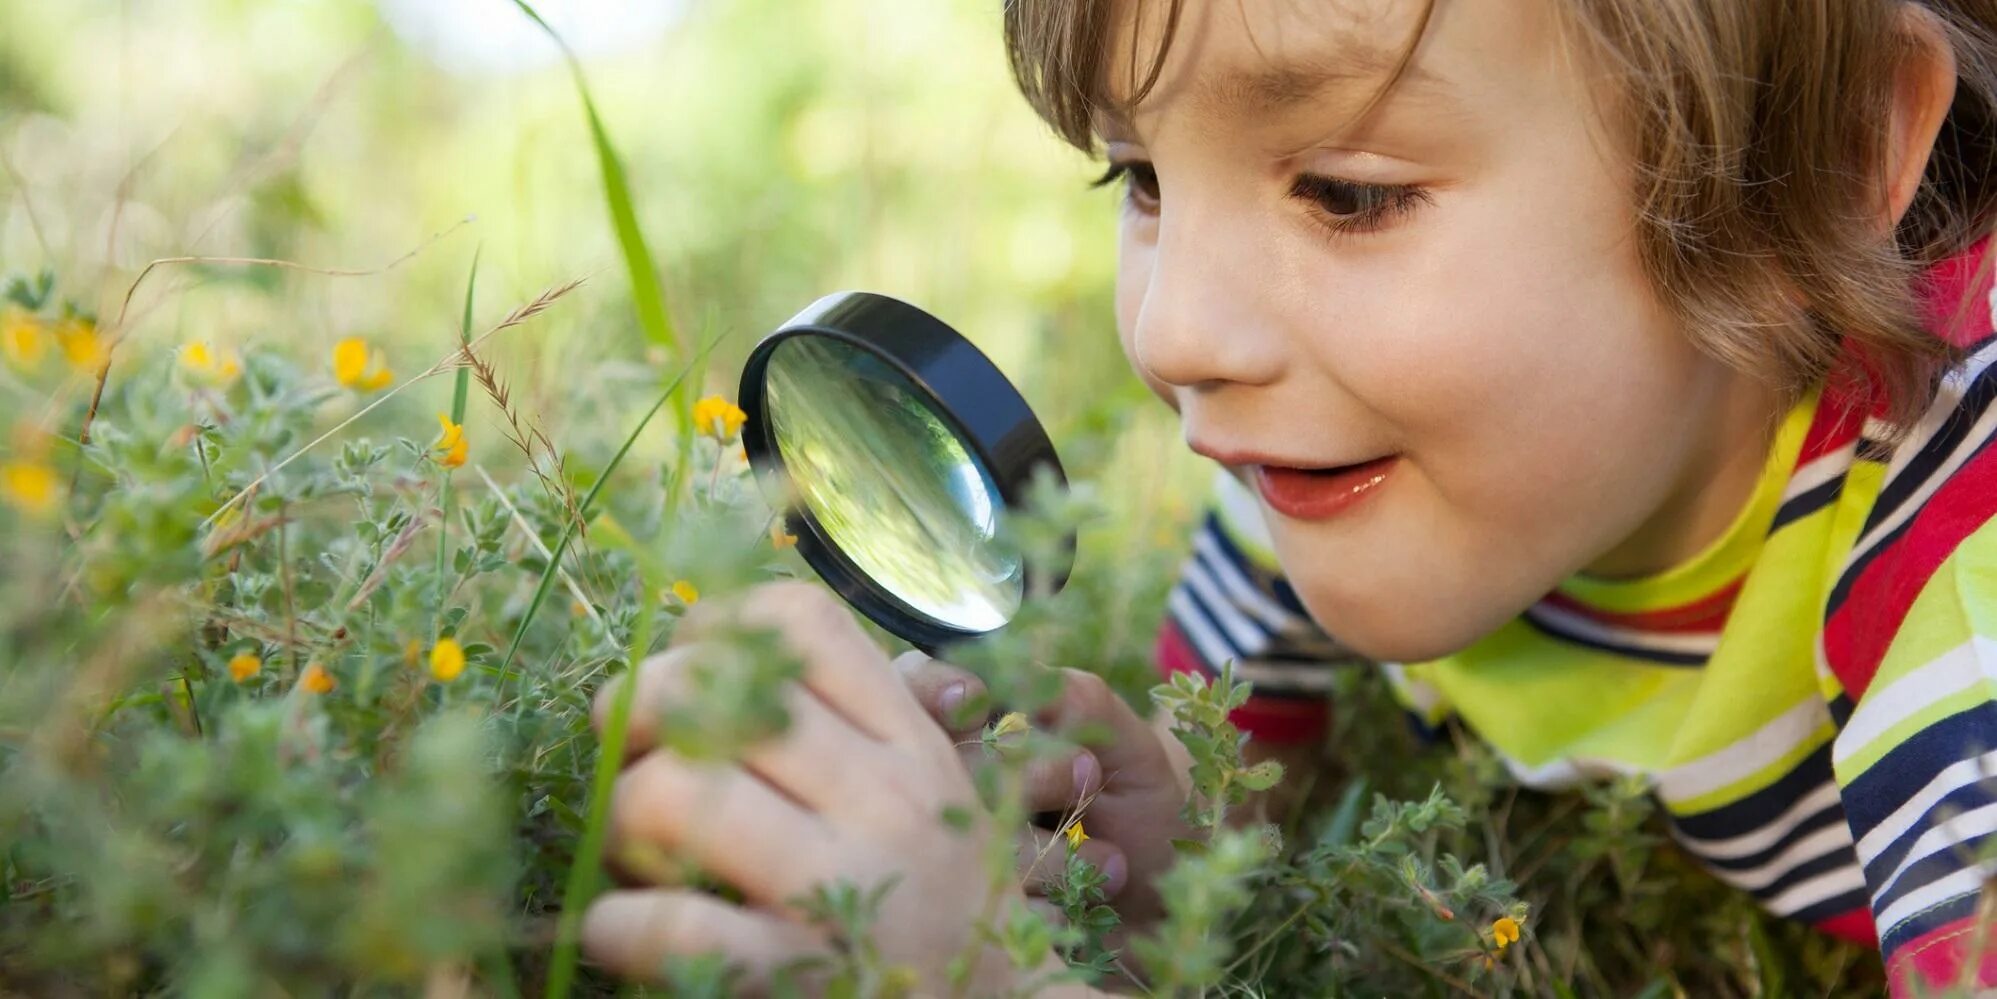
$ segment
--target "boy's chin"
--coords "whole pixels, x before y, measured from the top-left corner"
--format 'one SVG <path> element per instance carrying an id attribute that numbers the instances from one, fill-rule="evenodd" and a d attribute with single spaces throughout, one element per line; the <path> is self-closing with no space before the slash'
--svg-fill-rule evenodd
<path id="1" fill-rule="evenodd" d="M 1442 658 L 1458 653 L 1503 625 L 1512 615 L 1460 616 L 1444 614 L 1422 601 L 1404 601 L 1395 606 L 1384 603 L 1368 607 L 1316 607 L 1307 599 L 1307 606 L 1329 635 L 1363 658 L 1377 662 L 1413 663 Z"/>

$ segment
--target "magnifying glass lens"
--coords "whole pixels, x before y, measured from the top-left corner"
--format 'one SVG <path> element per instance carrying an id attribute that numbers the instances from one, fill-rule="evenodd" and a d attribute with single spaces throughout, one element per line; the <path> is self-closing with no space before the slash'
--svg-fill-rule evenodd
<path id="1" fill-rule="evenodd" d="M 764 392 L 771 435 L 795 492 L 829 542 L 872 581 L 918 614 L 947 627 L 978 634 L 1002 627 L 1018 610 L 1025 591 L 1021 559 L 996 539 L 1004 498 L 986 465 L 964 447 L 959 435 L 906 376 L 870 352 L 831 336 L 799 335 L 777 342 L 769 358 Z"/>

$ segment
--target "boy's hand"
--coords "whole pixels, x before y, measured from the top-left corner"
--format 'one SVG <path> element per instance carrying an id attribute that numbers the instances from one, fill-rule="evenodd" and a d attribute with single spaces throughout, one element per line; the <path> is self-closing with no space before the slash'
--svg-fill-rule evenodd
<path id="1" fill-rule="evenodd" d="M 1090 838 L 1083 851 L 1103 840 L 1114 852 L 1105 873 L 1112 874 L 1111 887 L 1124 884 L 1114 903 L 1126 929 L 1143 929 L 1163 913 L 1154 880 L 1177 860 L 1171 840 L 1195 837 L 1181 815 L 1187 798 L 1190 761 L 1179 745 L 1141 718 L 1095 674 L 1066 668 L 1061 698 L 1032 719 L 1037 726 L 1056 734 L 1071 733 L 1085 725 L 1109 730 L 1110 741 L 1079 752 L 1073 760 L 1032 767 L 1028 774 L 1029 807 L 1036 811 L 1070 811 L 1083 804 L 1082 822 Z M 924 710 L 963 744 L 961 750 L 971 762 L 985 750 L 974 741 L 985 718 L 964 716 L 963 705 L 980 703 L 986 690 L 975 674 L 910 652 L 895 661 Z M 1026 878 L 1029 893 L 1043 885 L 1036 878 Z M 1023 867 L 1035 853 L 1022 856 Z"/>
<path id="2" fill-rule="evenodd" d="M 614 850 L 649 846 L 683 857 L 742 892 L 742 905 L 694 891 L 663 888 L 611 891 L 598 898 L 586 914 L 582 941 L 591 958 L 627 975 L 656 979 L 666 957 L 719 950 L 749 971 L 752 987 L 766 987 L 776 970 L 794 961 L 830 953 L 830 940 L 801 916 L 793 904 L 817 885 L 844 880 L 866 890 L 895 878 L 872 932 L 884 958 L 919 973 L 922 993 L 940 993 L 948 987 L 945 968 L 966 949 L 979 922 L 1024 899 L 1014 884 L 995 898 L 984 858 L 991 835 L 969 777 L 952 744 L 845 610 L 818 587 L 791 583 L 758 587 L 732 615 L 741 623 L 774 629 L 804 664 L 802 681 L 785 689 L 790 729 L 733 762 L 699 762 L 654 746 L 663 707 L 687 697 L 686 666 L 702 657 L 699 621 L 686 622 L 671 649 L 640 666 L 629 721 L 630 761 L 617 783 L 610 826 Z M 1005 991 L 1018 976 L 1004 956 L 987 946 L 973 964 L 972 993 Z M 603 726 L 626 678 L 619 678 L 597 696 L 594 721 Z M 947 807 L 973 815 L 969 830 L 955 832 L 940 820 Z"/>

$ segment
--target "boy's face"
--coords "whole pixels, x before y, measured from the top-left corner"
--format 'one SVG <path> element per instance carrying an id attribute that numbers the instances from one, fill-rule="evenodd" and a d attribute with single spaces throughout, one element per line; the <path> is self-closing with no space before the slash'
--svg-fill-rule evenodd
<path id="1" fill-rule="evenodd" d="M 1488 633 L 1576 571 L 1651 572 L 1709 542 L 1733 516 L 1758 470 L 1771 398 L 1695 348 L 1649 286 L 1639 262 L 1631 174 L 1594 102 L 1615 83 L 1562 45 L 1548 0 L 1439 0 L 1406 75 L 1364 119 L 1353 121 L 1415 29 L 1420 0 L 1188 0 L 1158 85 L 1127 121 L 1101 121 L 1111 163 L 1130 165 L 1117 294 L 1119 334 L 1137 371 L 1181 414 L 1189 445 L 1235 469 L 1259 495 L 1285 571 L 1314 615 L 1338 638 L 1377 658 L 1413 660 L 1449 653 Z M 1133 54 L 1146 67 L 1162 23 L 1162 0 L 1121 0 L 1111 60 L 1115 94 Z"/>

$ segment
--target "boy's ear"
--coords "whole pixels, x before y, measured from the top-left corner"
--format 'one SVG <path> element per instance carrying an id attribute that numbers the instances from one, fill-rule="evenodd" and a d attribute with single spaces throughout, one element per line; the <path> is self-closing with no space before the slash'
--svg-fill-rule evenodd
<path id="1" fill-rule="evenodd" d="M 1911 206 L 1924 174 L 1936 138 L 1952 104 L 1957 82 L 1957 67 L 1953 48 L 1941 19 L 1919 2 L 1904 0 L 1899 5 L 1897 25 L 1903 50 L 1893 81 L 1889 127 L 1883 165 L 1883 230 L 1890 233 Z"/>

